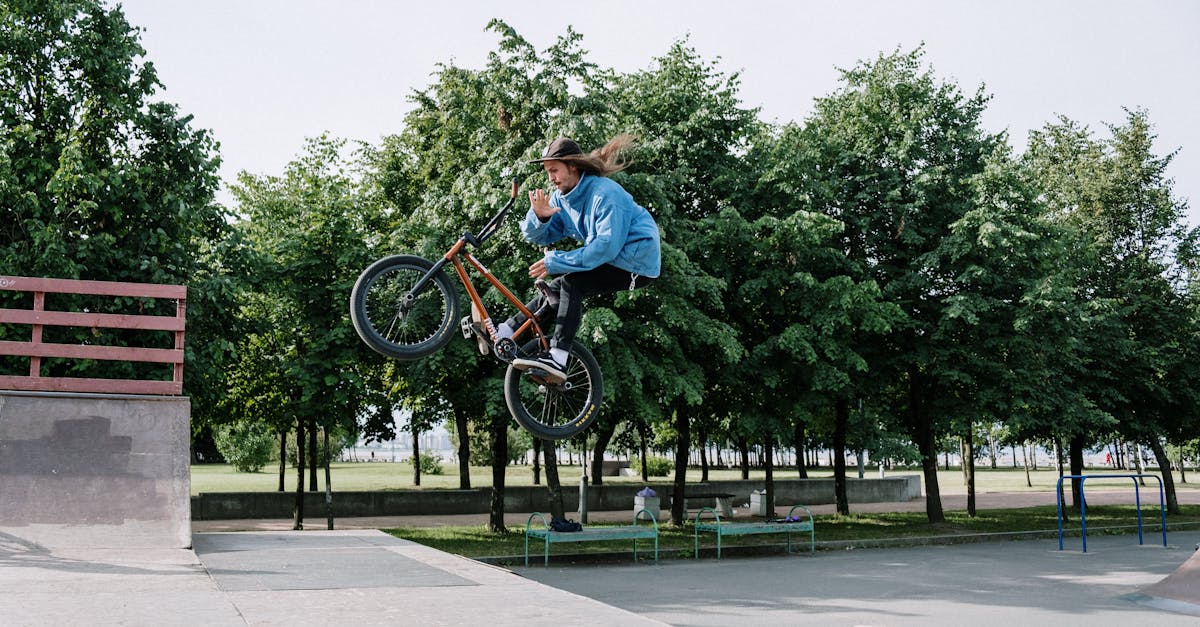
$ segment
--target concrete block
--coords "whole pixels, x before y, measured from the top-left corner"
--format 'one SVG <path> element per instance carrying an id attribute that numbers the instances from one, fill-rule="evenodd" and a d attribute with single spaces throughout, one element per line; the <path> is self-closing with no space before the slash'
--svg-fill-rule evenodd
<path id="1" fill-rule="evenodd" d="M 184 397 L 171 397 L 0 391 L 0 534 L 45 547 L 130 548 L 188 548 L 191 543 L 191 503 L 189 495 L 190 401 Z"/>

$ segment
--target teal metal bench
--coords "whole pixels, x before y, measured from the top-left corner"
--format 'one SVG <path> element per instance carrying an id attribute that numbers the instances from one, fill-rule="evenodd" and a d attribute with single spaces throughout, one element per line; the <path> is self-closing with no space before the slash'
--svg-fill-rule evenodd
<path id="1" fill-rule="evenodd" d="M 717 511 L 712 508 L 703 508 L 696 515 L 694 525 L 694 556 L 699 558 L 699 533 L 704 532 L 712 532 L 717 534 L 717 558 L 720 560 L 723 536 L 762 534 L 787 533 L 787 552 L 792 553 L 791 538 L 793 533 L 808 532 L 810 536 L 810 555 L 815 552 L 815 536 L 813 518 L 810 510 L 802 505 L 796 505 L 789 510 L 787 518 L 792 518 L 798 509 L 803 509 L 808 515 L 808 521 L 788 522 L 736 522 L 722 521 Z M 702 521 L 700 516 L 709 511 L 713 516 L 713 520 Z"/>
<path id="2" fill-rule="evenodd" d="M 638 560 L 638 539 L 652 539 L 654 543 L 654 560 L 658 560 L 658 527 L 656 518 L 649 510 L 641 509 L 634 516 L 633 524 L 625 526 L 606 526 L 588 527 L 576 532 L 562 532 L 551 530 L 544 514 L 535 511 L 527 521 L 525 531 L 525 565 L 529 566 L 529 541 L 531 537 L 543 539 L 544 544 L 544 564 L 548 566 L 549 547 L 551 543 L 576 542 L 585 542 L 632 539 L 634 559 Z M 530 525 L 535 517 L 540 518 L 542 523 L 541 528 Z M 649 519 L 650 524 L 639 524 L 639 520 L 643 515 Z"/>

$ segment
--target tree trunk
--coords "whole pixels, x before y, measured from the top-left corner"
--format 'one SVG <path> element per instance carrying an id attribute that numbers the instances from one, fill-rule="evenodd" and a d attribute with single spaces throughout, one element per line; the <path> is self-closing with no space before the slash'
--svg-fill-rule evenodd
<path id="1" fill-rule="evenodd" d="M 1135 443 L 1135 461 L 1137 474 L 1145 474 L 1143 450 L 1142 452 L 1141 443 Z M 1146 485 L 1144 479 L 1139 477 L 1139 481 L 1142 487 Z"/>
<path id="2" fill-rule="evenodd" d="M 281 428 L 280 435 L 280 458 L 278 476 L 278 492 L 285 492 L 286 458 L 286 453 L 287 431 Z"/>
<path id="3" fill-rule="evenodd" d="M 997 454 L 996 447 L 996 442 L 994 437 L 990 432 L 988 435 L 988 447 L 990 459 L 990 467 L 994 470 L 998 468 Z"/>
<path id="4" fill-rule="evenodd" d="M 306 431 L 303 420 L 297 420 L 297 483 L 295 495 L 294 512 L 294 530 L 303 530 L 304 508 L 305 456 L 305 445 Z"/>
<path id="5" fill-rule="evenodd" d="M 967 492 L 967 506 L 968 516 L 972 518 L 976 516 L 975 467 L 973 441 L 971 424 L 968 424 L 967 436 L 964 440 L 964 452 L 963 463 L 966 480 Z"/>
<path id="6" fill-rule="evenodd" d="M 1025 475 L 1027 483 L 1027 487 L 1032 487 L 1030 466 L 1029 457 L 1028 445 L 1024 442 L 1022 445 L 1022 452 L 1024 459 L 1024 463 Z"/>
<path id="7" fill-rule="evenodd" d="M 508 458 L 508 417 L 504 414 L 496 414 L 491 420 L 492 475 L 492 486 L 488 530 L 494 533 L 503 533 L 507 532 L 504 519 L 505 511 L 504 503 L 506 471 Z"/>
<path id="8" fill-rule="evenodd" d="M 638 429 L 640 446 L 641 468 L 641 476 L 643 483 L 649 482 L 647 463 L 648 459 L 647 426 L 643 420 L 638 418 Z"/>
<path id="9" fill-rule="evenodd" d="M 533 462 L 532 467 L 533 475 L 533 485 L 541 485 L 541 456 L 543 448 L 543 441 L 539 438 L 534 437 L 533 440 Z"/>
<path id="10" fill-rule="evenodd" d="M 845 454 L 846 440 L 846 434 L 850 411 L 849 400 L 843 397 L 838 397 L 835 402 L 835 420 L 833 438 L 834 481 L 836 510 L 841 515 L 849 515 Z"/>
<path id="11" fill-rule="evenodd" d="M 456 430 L 458 434 L 458 453 L 460 489 L 471 489 L 470 472 L 470 452 L 468 416 L 464 409 L 455 406 L 454 410 Z"/>
<path id="12" fill-rule="evenodd" d="M 671 512 L 671 523 L 676 526 L 682 526 L 687 516 L 685 509 L 685 496 L 687 461 L 687 456 L 690 440 L 690 421 L 687 412 L 675 412 L 677 437 L 675 466 Z"/>
<path id="13" fill-rule="evenodd" d="M 927 488 L 926 509 L 927 519 L 931 524 L 944 523 L 945 519 L 940 497 L 940 489 L 938 484 L 936 439 L 927 427 L 922 430 L 918 447 L 922 457 L 922 469 Z"/>
<path id="14" fill-rule="evenodd" d="M 773 483 L 774 451 L 774 445 L 773 438 L 768 437 L 764 446 L 765 489 L 766 511 L 768 519 L 775 518 L 776 514 L 775 501 L 775 491 Z"/>
<path id="15" fill-rule="evenodd" d="M 1180 511 L 1179 507 L 1169 458 L 1161 442 L 1157 436 L 1152 436 L 1149 441 L 1149 445 L 1159 465 L 1161 477 L 1165 494 L 1167 511 L 1173 515 L 1179 515 Z"/>
<path id="16" fill-rule="evenodd" d="M 331 459 L 329 443 L 329 432 L 328 428 L 323 428 L 323 434 L 325 453 L 324 476 L 325 486 L 325 497 L 327 520 L 327 530 L 334 530 L 333 500 L 331 485 Z"/>
<path id="17" fill-rule="evenodd" d="M 309 491 L 318 492 L 318 467 L 320 460 L 318 453 L 317 426 L 315 422 L 309 426 L 309 433 L 308 437 L 309 447 Z"/>
<path id="18" fill-rule="evenodd" d="M 605 421 L 597 431 L 597 439 L 593 449 L 591 468 L 591 480 L 593 485 L 603 485 L 603 463 L 607 449 L 615 432 L 616 424 L 610 421 Z"/>
<path id="19" fill-rule="evenodd" d="M 412 452 L 413 450 L 412 460 L 414 476 L 414 486 L 421 486 L 421 480 L 420 452 L 419 435 L 419 430 L 413 425 L 412 432 Z"/>
<path id="20" fill-rule="evenodd" d="M 944 512 L 940 498 L 940 491 L 937 472 L 937 437 L 923 412 L 923 390 L 922 375 L 914 364 L 909 371 L 909 423 L 914 440 L 922 457 L 922 467 L 927 490 L 926 507 L 927 519 L 932 524 L 945 523 Z"/>
<path id="21" fill-rule="evenodd" d="M 966 452 L 966 442 L 961 436 L 958 440 L 960 448 L 959 453 L 961 462 L 960 469 L 962 475 L 963 485 L 967 486 L 967 475 Z"/>
<path id="22" fill-rule="evenodd" d="M 1054 437 L 1054 448 L 1058 474 L 1059 480 L 1057 483 L 1058 487 L 1058 493 L 1057 497 L 1059 502 L 1066 503 L 1066 499 L 1061 486 L 1061 479 L 1067 474 L 1064 468 L 1064 458 L 1061 441 L 1058 437 Z M 1064 509 L 1064 516 L 1068 507 Z"/>
<path id="23" fill-rule="evenodd" d="M 707 441 L 707 434 L 705 430 L 700 430 L 698 434 L 700 449 L 701 482 L 707 482 L 709 479 L 709 465 L 707 451 L 708 446 Z"/>
<path id="24" fill-rule="evenodd" d="M 741 479 L 745 480 L 749 480 L 749 471 L 750 467 L 749 456 L 749 446 L 745 437 L 739 437 L 736 444 L 740 454 L 740 461 Z"/>
<path id="25" fill-rule="evenodd" d="M 796 461 L 799 478 L 808 479 L 807 466 L 807 451 L 805 445 L 805 424 L 801 419 L 797 418 L 795 422 L 793 436 L 796 453 Z"/>
<path id="26" fill-rule="evenodd" d="M 1070 440 L 1069 449 L 1070 475 L 1082 475 L 1084 470 L 1083 465 L 1084 445 L 1082 436 L 1076 435 Z M 1082 484 L 1082 479 L 1072 479 L 1072 496 L 1074 508 L 1077 510 L 1081 509 L 1083 503 Z"/>
<path id="27" fill-rule="evenodd" d="M 558 471 L 556 445 L 551 441 L 543 441 L 543 450 L 547 484 L 552 518 L 565 519 L 564 512 L 563 496 Z"/>

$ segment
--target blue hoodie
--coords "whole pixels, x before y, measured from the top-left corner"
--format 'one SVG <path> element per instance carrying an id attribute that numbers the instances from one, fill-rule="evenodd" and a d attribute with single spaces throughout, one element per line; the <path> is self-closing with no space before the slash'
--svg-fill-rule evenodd
<path id="1" fill-rule="evenodd" d="M 657 277 L 660 272 L 660 245 L 657 225 L 647 210 L 634 202 L 631 195 L 610 178 L 584 173 L 576 186 L 565 195 L 556 190 L 550 197 L 549 204 L 560 209 L 544 224 L 530 208 L 522 225 L 522 232 L 529 241 L 541 245 L 549 245 L 568 237 L 583 242 L 583 246 L 569 251 L 550 250 L 544 257 L 547 270 L 554 275 L 591 270 L 607 263 L 640 276 Z"/>

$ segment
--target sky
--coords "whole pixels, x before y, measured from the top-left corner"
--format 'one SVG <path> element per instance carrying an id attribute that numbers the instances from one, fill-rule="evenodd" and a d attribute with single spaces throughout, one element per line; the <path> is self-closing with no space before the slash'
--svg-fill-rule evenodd
<path id="1" fill-rule="evenodd" d="M 1159 156 L 1178 151 L 1168 171 L 1176 197 L 1189 203 L 1188 223 L 1200 227 L 1200 2 L 1192 0 L 842 0 L 836 1 L 608 0 L 604 2 L 444 0 L 120 0 L 129 22 L 143 29 L 142 42 L 165 87 L 157 98 L 176 104 L 220 142 L 223 181 L 232 182 L 240 170 L 259 175 L 281 174 L 285 165 L 298 155 L 306 138 L 322 134 L 374 143 L 401 130 L 412 93 L 431 84 L 440 63 L 475 69 L 483 67 L 500 38 L 484 28 L 492 18 L 501 18 L 541 51 L 572 27 L 580 34 L 589 61 L 624 73 L 645 69 L 681 39 L 724 72 L 739 74 L 743 106 L 759 108 L 765 121 L 802 122 L 812 111 L 814 100 L 839 88 L 839 70 L 877 56 L 924 45 L 925 59 L 938 78 L 956 83 L 967 95 L 981 87 L 992 97 L 982 121 L 987 131 L 1006 131 L 1014 148 L 1024 151 L 1028 134 L 1063 115 L 1087 125 L 1097 137 L 1108 137 L 1107 123 L 1123 123 L 1126 109 L 1145 108 L 1157 133 L 1156 151 Z"/>

